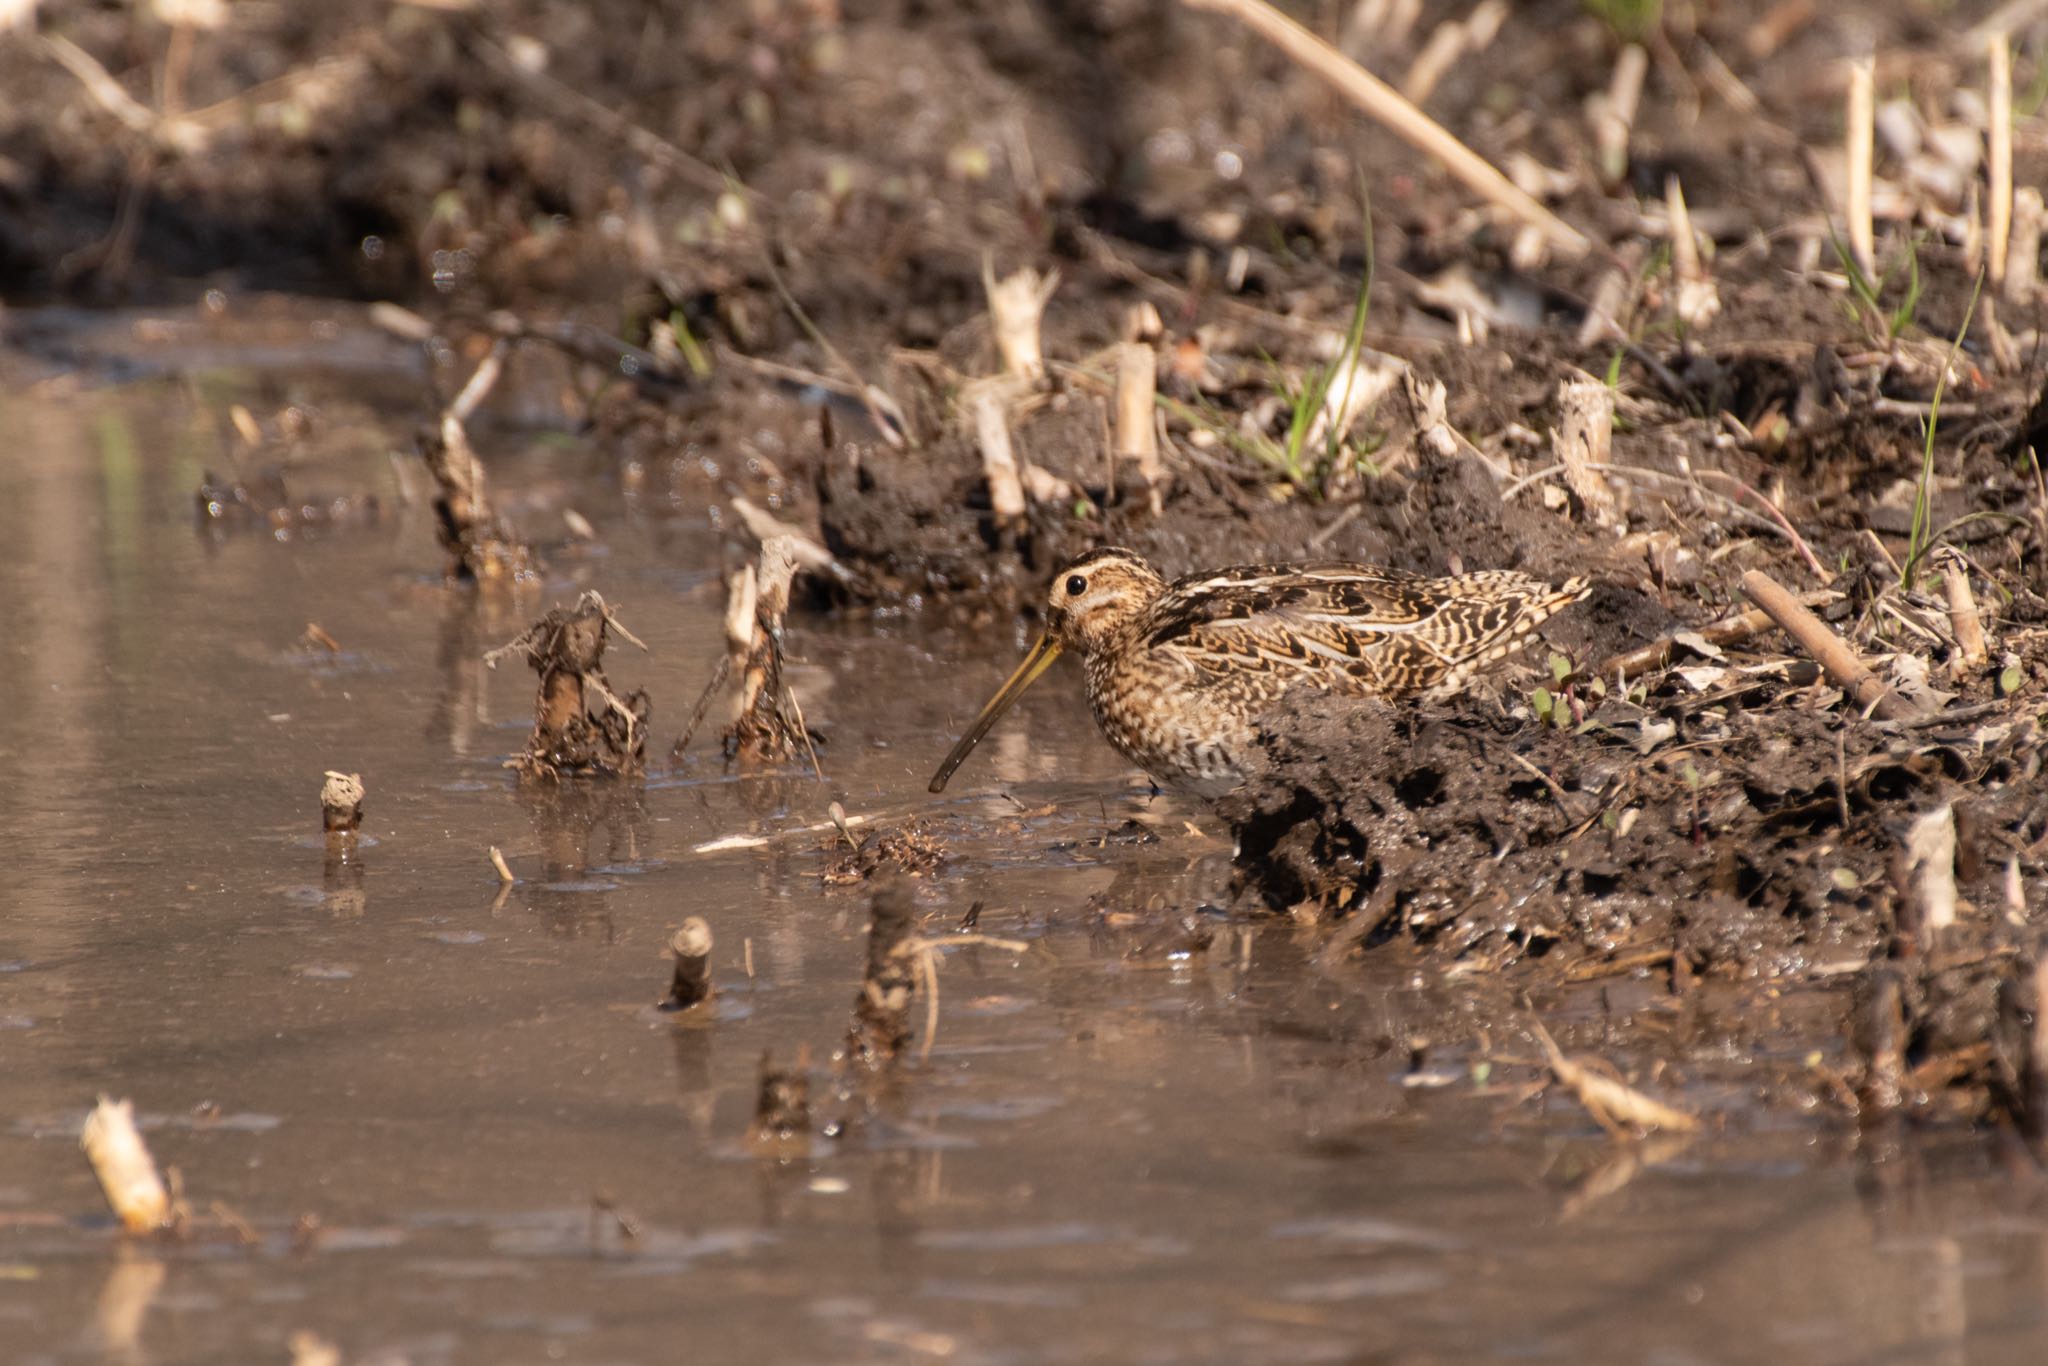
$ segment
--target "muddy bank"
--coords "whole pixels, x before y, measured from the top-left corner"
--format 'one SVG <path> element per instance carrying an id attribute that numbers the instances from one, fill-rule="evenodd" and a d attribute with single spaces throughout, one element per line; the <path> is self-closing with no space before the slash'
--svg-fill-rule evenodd
<path id="1" fill-rule="evenodd" d="M 481 579 L 463 538 L 545 545 L 563 508 L 543 492 L 478 521 L 447 472 L 497 467 L 537 432 L 576 448 L 636 514 L 693 519 L 677 568 L 694 577 L 741 569 L 784 533 L 818 547 L 789 592 L 792 639 L 830 615 L 1002 624 L 1029 618 L 1064 560 L 1106 542 L 1133 546 L 1170 574 L 1250 560 L 1356 558 L 1431 574 L 1495 568 L 1595 579 L 1599 592 L 1467 707 L 1279 715 L 1269 772 L 1225 811 L 1242 844 L 1240 906 L 1335 920 L 1334 954 L 1400 939 L 1459 962 L 1551 975 L 1628 972 L 1682 994 L 1689 977 L 1822 984 L 1895 957 L 1903 832 L 1941 805 L 1954 810 L 1958 898 L 1976 909 L 2017 905 L 2016 944 L 2043 916 L 2042 812 L 2031 802 L 2048 615 L 2048 488 L 2040 474 L 2040 225 L 1992 268 L 1985 52 L 1911 9 L 1670 11 L 1646 33 L 1571 2 L 1516 7 L 1483 35 L 1446 9 L 1376 32 L 1364 7 L 1329 32 L 1593 241 L 1584 255 L 1528 251 L 1514 216 L 1488 207 L 1236 25 L 1171 6 L 699 6 L 680 16 L 532 1 L 469 11 L 345 4 L 183 35 L 123 12 L 45 5 L 38 39 L 0 48 L 0 74 L 23 99 L 0 116 L 0 193 L 26 209 L 0 226 L 0 285 L 14 299 L 201 298 L 161 352 L 252 324 L 265 286 L 400 302 L 378 312 L 436 461 L 449 554 Z M 275 393 L 249 417 L 254 449 L 313 469 L 200 484 L 215 529 L 352 530 L 404 501 L 367 487 L 306 500 L 333 450 L 283 420 L 298 407 Z M 1920 711 L 1912 724 L 1866 722 L 1775 627 L 1705 649 L 1683 637 L 1743 610 L 1748 572 L 1818 597 L 1833 630 Z M 783 678 L 781 606 L 727 644 L 748 717 L 730 746 L 794 773 L 819 763 Z M 1843 215 L 1845 56 L 1877 48 L 1876 235 L 1861 266 Z M 612 768 L 637 769 L 647 716 L 686 717 L 686 685 L 662 684 L 659 708 L 623 707 Z M 2014 182 L 2038 180 L 2048 135 L 2028 108 L 2012 120 Z M 75 361 L 63 331 L 9 318 L 16 345 Z M 2045 33 L 2012 34 L 2017 88 L 2035 84 Z M 957 724 L 967 700 L 926 699 L 931 729 Z M 1430 71 L 1424 54 L 1455 36 L 1467 57 Z M 1002 313 L 1021 294 L 1028 345 Z M 1902 985 L 1901 1027 L 1927 1014 Z M 1612 106 L 1633 69 L 1632 122 Z"/>

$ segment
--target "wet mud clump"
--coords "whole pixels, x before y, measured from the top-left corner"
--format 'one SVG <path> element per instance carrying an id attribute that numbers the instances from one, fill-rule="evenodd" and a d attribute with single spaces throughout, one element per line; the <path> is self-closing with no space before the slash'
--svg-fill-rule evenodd
<path id="1" fill-rule="evenodd" d="M 491 668 L 508 655 L 523 654 L 539 675 L 534 726 L 525 750 L 506 763 L 525 777 L 551 780 L 566 774 L 628 775 L 643 769 L 650 703 L 644 688 L 620 696 L 610 685 L 600 664 L 612 629 L 639 644 L 618 622 L 599 593 L 587 590 L 571 609 L 554 608 L 518 638 L 484 656 Z"/>
<path id="2" fill-rule="evenodd" d="M 1274 911 L 1341 921 L 1333 952 L 1402 938 L 1448 955 L 1499 965 L 1552 955 L 1568 981 L 1643 967 L 1663 969 L 1677 990 L 1696 975 L 1814 980 L 1880 960 L 1930 878 L 1899 871 L 1914 823 L 1952 805 L 1965 837 L 1930 857 L 1953 863 L 1936 918 L 1952 924 L 1958 896 L 1984 920 L 2000 905 L 2015 928 L 2028 922 L 2024 900 L 2004 889 L 2005 865 L 2048 832 L 2048 797 L 2041 794 L 2042 734 L 2032 715 L 1930 717 L 1903 724 L 1847 719 L 1790 705 L 1807 688 L 1753 680 L 1697 697 L 1671 679 L 1623 694 L 1575 679 L 1529 699 L 1402 705 L 1290 695 L 1266 719 L 1262 764 L 1247 784 L 1217 804 L 1237 836 L 1239 898 Z M 1937 1035 L 1985 1039 L 1998 982 L 1908 990 L 1909 1051 L 1940 1050 Z M 1971 1020 L 1952 1029 L 1913 1025 L 1956 1012 L 1914 1004 L 1931 998 L 1975 1000 Z"/>
<path id="3" fill-rule="evenodd" d="M 826 867 L 821 879 L 829 886 L 857 885 L 891 868 L 913 877 L 935 872 L 945 855 L 944 845 L 925 820 L 913 820 L 896 827 L 863 835 L 854 847 L 846 847 L 842 837 L 835 844 L 839 854 Z"/>

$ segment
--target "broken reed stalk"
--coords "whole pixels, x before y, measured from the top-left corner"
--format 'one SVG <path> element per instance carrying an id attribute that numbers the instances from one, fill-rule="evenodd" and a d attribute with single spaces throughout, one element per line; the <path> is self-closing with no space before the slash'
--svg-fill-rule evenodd
<path id="1" fill-rule="evenodd" d="M 1648 54 L 1643 45 L 1632 43 L 1624 46 L 1617 57 L 1608 89 L 1592 98 L 1590 111 L 1594 124 L 1596 163 L 1603 184 L 1610 187 L 1620 184 L 1627 174 L 1629 161 L 1629 144 L 1647 72 Z"/>
<path id="2" fill-rule="evenodd" d="M 620 697 L 610 686 L 601 665 L 611 629 L 637 645 L 637 639 L 619 623 L 600 593 L 587 589 L 572 607 L 552 609 L 513 641 L 484 655 L 486 666 L 494 669 L 505 656 L 522 653 L 538 675 L 534 726 L 524 751 L 506 763 L 524 776 L 552 779 L 567 771 L 617 775 L 638 771 L 644 760 L 646 729 L 651 707 L 644 688 Z"/>
<path id="3" fill-rule="evenodd" d="M 362 818 L 362 806 L 366 793 L 360 774 L 346 774 L 336 771 L 327 771 L 320 796 L 324 828 L 329 835 L 354 834 L 359 830 Z"/>
<path id="4" fill-rule="evenodd" d="M 1847 200 L 1845 210 L 1852 258 L 1866 277 L 1875 278 L 1876 269 L 1872 205 L 1874 140 L 1874 57 L 1864 56 L 1850 61 L 1846 116 Z"/>
<path id="5" fill-rule="evenodd" d="M 1452 176 L 1478 195 L 1540 231 L 1556 250 L 1575 259 L 1593 250 L 1593 241 L 1555 215 L 1392 88 L 1295 21 L 1261 0 L 1182 0 L 1190 8 L 1227 14 L 1249 27 L 1311 73 L 1330 84 L 1358 108 L 1416 148 L 1441 163 Z"/>
<path id="6" fill-rule="evenodd" d="M 175 1221 L 174 1203 L 134 1122 L 131 1100 L 114 1101 L 103 1095 L 81 1129 L 80 1144 L 110 1207 L 129 1234 L 149 1233 L 171 1226 Z"/>
<path id="7" fill-rule="evenodd" d="M 1642 647 L 1608 657 L 1596 667 L 1598 677 L 1631 676 L 1667 667 L 1678 644 L 1677 635 L 1696 634 L 1708 644 L 1719 647 L 1743 643 L 1774 624 L 1771 615 L 1757 607 L 1730 616 L 1692 631 L 1673 633 Z M 1796 600 L 1804 607 L 1815 607 L 1840 599 L 1843 594 L 1833 590 L 1818 590 L 1798 595 Z"/>
<path id="8" fill-rule="evenodd" d="M 1035 384 L 1043 377 L 1045 369 L 1041 347 L 1041 328 L 1044 309 L 1060 281 L 1057 270 L 1041 278 L 1036 270 L 1027 266 L 997 281 L 990 261 L 984 257 L 983 278 L 994 335 L 1005 373 Z"/>
<path id="9" fill-rule="evenodd" d="M 1699 1120 L 1692 1114 L 1655 1099 L 1591 1065 L 1566 1057 L 1542 1024 L 1533 1020 L 1529 1027 L 1545 1055 L 1547 1066 L 1557 1081 L 1571 1091 L 1598 1123 L 1618 1136 L 1624 1131 L 1644 1132 L 1657 1130 L 1686 1133 L 1698 1130 Z"/>
<path id="10" fill-rule="evenodd" d="M 1005 408 L 1005 398 L 999 385 L 977 386 L 972 402 L 972 411 L 995 523 L 999 530 L 1011 531 L 1021 528 L 1026 521 L 1028 508 L 1019 467 L 1012 443 Z"/>
<path id="11" fill-rule="evenodd" d="M 1425 102 L 1440 80 L 1461 58 L 1481 52 L 1493 42 L 1509 14 L 1508 0 L 1482 0 L 1464 20 L 1446 20 L 1439 24 L 1411 64 L 1401 83 L 1402 96 L 1418 106 Z"/>
<path id="12" fill-rule="evenodd" d="M 872 1068 L 895 1060 L 910 1037 L 908 1014 L 918 978 L 918 945 L 912 937 L 915 915 L 910 886 L 901 876 L 891 876 L 877 888 L 871 902 L 869 933 L 864 981 L 854 1007 L 854 1022 L 847 1038 L 847 1054 Z"/>
<path id="13" fill-rule="evenodd" d="M 1821 667 L 1831 681 L 1846 692 L 1858 708 L 1887 720 L 1907 720 L 1919 714 L 1913 706 L 1886 686 L 1864 665 L 1849 645 L 1783 587 L 1761 571 L 1750 570 L 1740 580 L 1743 591 L 1805 650 Z"/>
<path id="14" fill-rule="evenodd" d="M 1705 269 L 1679 178 L 1673 174 L 1666 179 L 1666 198 L 1674 276 L 1677 282 L 1675 313 L 1688 328 L 1701 329 L 1719 313 L 1721 307 L 1714 281 Z"/>
<path id="15" fill-rule="evenodd" d="M 2044 219 L 2048 214 L 2041 191 L 2031 185 L 2015 191 L 2011 221 L 2011 236 L 2004 283 L 2004 298 L 2017 306 L 2030 307 L 2034 302 L 2040 283 L 2039 259 L 2042 245 Z"/>
<path id="16" fill-rule="evenodd" d="M 733 721 L 724 733 L 727 755 L 743 752 L 759 757 L 775 759 L 791 757 L 808 738 L 784 710 L 782 637 L 797 563 L 796 546 L 786 537 L 776 537 L 765 543 L 751 578 L 753 604 L 752 620 L 746 629 L 746 651 L 741 667 L 741 681 Z M 739 625 L 730 611 L 727 620 L 728 642 L 737 642 Z"/>
<path id="17" fill-rule="evenodd" d="M 1959 555 L 1944 556 L 1944 582 L 1952 630 L 1959 652 L 1959 664 L 1964 669 L 1980 668 L 1989 656 L 1978 608 L 1969 583 L 1967 562 Z"/>
<path id="18" fill-rule="evenodd" d="M 1154 512 L 1160 511 L 1164 479 L 1158 453 L 1156 400 L 1157 357 L 1151 346 L 1139 340 L 1120 343 L 1116 350 L 1115 442 L 1118 456 L 1135 462 Z"/>
<path id="19" fill-rule="evenodd" d="M 1619 521 L 1618 506 L 1612 488 L 1599 470 L 1610 463 L 1615 398 L 1613 389 L 1598 381 L 1584 379 L 1563 381 L 1558 389 L 1559 421 L 1552 433 L 1553 452 L 1564 470 L 1565 480 L 1595 526 L 1611 527 Z"/>
<path id="20" fill-rule="evenodd" d="M 688 1009 L 707 1000 L 712 992 L 710 957 L 713 946 L 713 935 L 708 923 L 701 917 L 694 916 L 687 918 L 670 939 L 668 947 L 675 960 L 669 994 L 659 1007 L 664 1010 L 677 1011 Z"/>
<path id="21" fill-rule="evenodd" d="M 1959 895 L 1955 870 L 1958 836 L 1953 805 L 1945 803 L 1913 819 L 1903 840 L 1894 850 L 1890 871 L 1896 896 L 1894 933 L 1905 941 L 1906 951 L 1930 948 L 1957 922 Z"/>
<path id="22" fill-rule="evenodd" d="M 490 510 L 483 466 L 467 436 L 466 423 L 498 381 L 511 344 L 503 338 L 497 339 L 463 388 L 418 440 L 419 451 L 435 480 L 438 492 L 434 502 L 438 538 L 449 555 L 448 578 L 469 582 L 494 582 L 517 578 L 533 570 L 531 550 L 513 538 Z"/>
<path id="23" fill-rule="evenodd" d="M 1989 279 L 1994 288 L 2004 285 L 2014 209 L 2012 125 L 2013 121 L 2011 57 L 2007 34 L 1999 30 L 1987 36 L 1988 90 L 1987 200 L 1986 205 Z"/>

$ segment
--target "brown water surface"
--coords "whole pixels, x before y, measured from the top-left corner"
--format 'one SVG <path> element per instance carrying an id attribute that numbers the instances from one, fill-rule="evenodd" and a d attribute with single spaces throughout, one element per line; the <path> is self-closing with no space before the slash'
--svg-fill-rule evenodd
<path id="1" fill-rule="evenodd" d="M 638 785 L 522 790 L 500 764 L 525 738 L 532 677 L 478 662 L 548 605 L 599 587 L 652 652 L 616 649 L 613 681 L 652 689 L 662 755 L 720 648 L 718 537 L 703 511 L 623 496 L 602 451 L 551 440 L 499 458 L 498 485 L 543 541 L 572 505 L 598 528 L 596 547 L 557 547 L 541 593 L 513 603 L 442 588 L 427 510 L 398 506 L 390 461 L 417 413 L 372 409 L 356 445 L 294 475 L 303 493 L 379 492 L 381 519 L 284 536 L 200 530 L 192 502 L 204 468 L 228 468 L 212 415 L 235 396 L 334 396 L 317 382 L 229 376 L 10 399 L 0 459 L 0 833 L 0 1357 L 11 1362 L 282 1362 L 295 1330 L 326 1336 L 353 1362 L 1393 1362 L 1511 1360 L 1661 1363 L 2039 1361 L 2048 1327 L 2048 1223 L 1972 1138 L 1908 1145 L 1875 1162 L 1838 1123 L 1755 1106 L 1739 1082 L 1707 1097 L 1713 1131 L 1686 1148 L 1621 1149 L 1563 1098 L 1520 1104 L 1481 1048 L 1435 1049 L 1412 1085 L 1409 1041 L 1496 999 L 1396 954 L 1336 977 L 1315 966 L 1316 939 L 1285 924 L 1218 921 L 1207 953 L 1170 953 L 1174 917 L 1216 895 L 1228 849 L 1146 792 L 1091 731 L 1070 676 L 1039 689 L 938 800 L 923 788 L 946 743 L 1017 656 L 1017 637 L 910 615 L 794 622 L 795 681 L 829 778 L 727 772 L 711 743 Z M 949 950 L 932 1053 L 855 1096 L 834 1092 L 824 1060 L 845 1028 L 863 950 L 866 893 L 822 886 L 826 841 L 806 832 L 835 796 L 856 814 L 931 816 L 950 857 L 916 892 L 937 933 L 982 900 L 981 929 L 1031 946 Z M 151 1143 L 205 1217 L 218 1201 L 256 1235 L 123 1246 L 76 1147 L 77 1126 L 98 1092 L 133 1097 Z M 762 1052 L 785 1062 L 812 1048 L 820 1136 L 808 1160 L 769 1161 L 743 1146 Z M 689 913 L 712 922 L 719 997 L 707 1020 L 658 1015 L 667 934 Z M 365 775 L 367 843 L 348 865 L 327 860 L 314 799 L 326 768 Z M 485 854 L 495 844 L 523 880 L 502 894 Z M 339 654 L 297 644 L 310 621 L 341 643 Z M 1527 1042 L 1502 1028 L 1494 1053 L 1527 1059 Z M 1135 915 L 1106 922 L 1089 904 L 1098 892 Z M 1134 816 L 1156 837 L 1103 839 Z"/>

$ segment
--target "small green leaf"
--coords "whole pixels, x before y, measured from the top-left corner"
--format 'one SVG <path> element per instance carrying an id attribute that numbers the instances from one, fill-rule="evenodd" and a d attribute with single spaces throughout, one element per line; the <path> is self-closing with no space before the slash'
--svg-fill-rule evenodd
<path id="1" fill-rule="evenodd" d="M 1552 652 L 1549 656 L 1549 664 L 1554 680 L 1561 686 L 1572 672 L 1572 666 L 1569 658 Z"/>
<path id="2" fill-rule="evenodd" d="M 1836 889 L 1844 893 L 1855 892 L 1860 886 L 1860 879 L 1854 870 L 1846 867 L 1835 867 L 1830 875 Z"/>
<path id="3" fill-rule="evenodd" d="M 1548 689 L 1538 688 L 1531 695 L 1532 710 L 1539 720 L 1548 723 L 1552 718 L 1556 708 L 1555 698 Z"/>
<path id="4" fill-rule="evenodd" d="M 2024 680 L 2023 672 L 2018 664 L 2006 666 L 1999 674 L 1997 682 L 1999 691 L 2002 696 L 2010 696 L 2018 691 Z"/>

